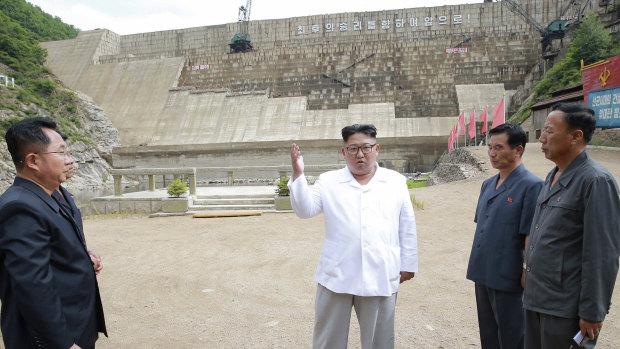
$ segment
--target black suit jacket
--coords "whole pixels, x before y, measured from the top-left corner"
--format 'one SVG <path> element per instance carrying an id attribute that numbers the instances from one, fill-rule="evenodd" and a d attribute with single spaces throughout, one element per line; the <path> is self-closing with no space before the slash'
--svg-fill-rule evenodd
<path id="1" fill-rule="evenodd" d="M 81 227 L 67 209 L 62 207 L 55 198 L 51 197 L 36 184 L 18 177 L 13 184 L 0 198 L 0 273 L 1 327 L 6 349 L 37 347 L 66 349 L 76 342 L 81 348 L 94 345 L 100 331 L 106 334 L 106 330 L 97 281 L 90 258 L 87 253 Z"/>
<path id="2" fill-rule="evenodd" d="M 75 203 L 73 197 L 64 187 L 60 186 L 58 191 L 62 194 L 61 198 L 56 191 L 52 194 L 55 199 L 60 202 L 61 206 L 65 206 L 68 210 L 75 222 L 78 226 L 80 233 L 81 240 L 85 242 L 85 238 L 84 234 L 82 218 L 81 212 Z"/>

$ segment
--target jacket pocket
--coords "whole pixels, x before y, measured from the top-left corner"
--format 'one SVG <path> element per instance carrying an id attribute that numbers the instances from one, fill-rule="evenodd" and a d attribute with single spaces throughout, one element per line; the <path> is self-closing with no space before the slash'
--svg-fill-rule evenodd
<path id="1" fill-rule="evenodd" d="M 337 244 L 329 240 L 325 240 L 321 253 L 319 263 L 319 269 L 324 273 L 332 277 L 339 278 L 341 277 L 342 272 L 338 266 L 339 263 L 342 259 L 342 251 L 340 251 Z"/>
<path id="2" fill-rule="evenodd" d="M 564 254 L 563 250 L 551 249 L 546 251 L 544 260 L 537 259 L 533 265 L 534 269 L 533 272 L 552 290 L 556 290 L 560 291 L 562 287 L 562 281 L 563 277 L 562 273 L 564 261 Z"/>

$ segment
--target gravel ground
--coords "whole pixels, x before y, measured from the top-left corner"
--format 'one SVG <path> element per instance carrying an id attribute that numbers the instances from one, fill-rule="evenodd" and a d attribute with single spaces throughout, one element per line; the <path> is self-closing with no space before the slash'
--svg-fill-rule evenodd
<path id="1" fill-rule="evenodd" d="M 103 255 L 104 267 L 99 279 L 110 337 L 99 339 L 97 349 L 118 348 L 310 348 L 316 287 L 313 278 L 323 239 L 323 216 L 303 221 L 289 212 L 252 217 L 197 219 L 188 217 L 150 218 L 136 216 L 87 218 L 84 223 L 89 246 Z M 478 348 L 479 344 L 473 282 L 464 279 L 475 227 L 473 217 L 482 179 L 496 173 L 487 163 L 488 173 L 457 182 L 412 190 L 417 200 L 424 202 L 424 209 L 416 209 L 420 262 L 420 270 L 412 280 L 403 284 L 399 291 L 396 312 L 396 348 Z M 616 291 L 610 313 L 605 321 L 598 348 L 617 348 L 620 341 L 620 292 Z M 553 165 L 542 156 L 539 145 L 528 145 L 524 162 L 534 174 L 544 177 Z M 620 179 L 620 151 L 592 150 L 592 155 Z M 353 313 L 348 348 L 360 348 L 359 329 Z M 485 148 L 474 148 L 473 152 L 485 159 Z"/>

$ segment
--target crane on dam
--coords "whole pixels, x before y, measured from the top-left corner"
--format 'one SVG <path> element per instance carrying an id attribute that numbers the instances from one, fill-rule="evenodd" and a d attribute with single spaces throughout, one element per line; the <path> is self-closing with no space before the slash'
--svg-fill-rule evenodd
<path id="1" fill-rule="evenodd" d="M 248 52 L 253 49 L 248 31 L 249 27 L 250 14 L 251 10 L 252 0 L 247 0 L 246 6 L 240 5 L 238 15 L 238 31 L 233 37 L 229 45 L 230 47 L 230 53 Z"/>
<path id="2" fill-rule="evenodd" d="M 528 23 L 538 30 L 542 38 L 542 52 L 545 57 L 557 54 L 558 53 L 551 50 L 552 46 L 552 40 L 563 38 L 568 27 L 572 22 L 579 19 L 580 15 L 579 7 L 580 7 L 579 0 L 571 0 L 567 7 L 563 10 L 560 18 L 551 22 L 547 27 L 544 27 L 539 23 L 526 11 L 517 3 L 513 0 L 498 0 L 503 5 L 523 18 Z M 577 8 L 577 13 L 573 16 L 566 16 L 566 13 L 572 8 Z"/>

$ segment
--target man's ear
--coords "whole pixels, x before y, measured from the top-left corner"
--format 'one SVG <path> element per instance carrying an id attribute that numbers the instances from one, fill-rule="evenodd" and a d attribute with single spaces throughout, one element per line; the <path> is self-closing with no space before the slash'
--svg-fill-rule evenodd
<path id="1" fill-rule="evenodd" d="M 571 131 L 571 143 L 574 144 L 585 143 L 584 138 L 583 131 L 579 129 L 578 129 Z"/>
<path id="2" fill-rule="evenodd" d="M 515 149 L 517 154 L 519 158 L 521 158 L 523 153 L 524 147 L 522 145 L 518 145 Z"/>
<path id="3" fill-rule="evenodd" d="M 38 161 L 39 159 L 37 155 L 38 154 L 31 153 L 27 153 L 24 159 L 24 168 L 28 168 L 35 171 L 39 171 L 39 165 Z"/>
<path id="4" fill-rule="evenodd" d="M 380 149 L 380 145 L 378 143 L 375 147 L 375 151 L 378 153 Z"/>

